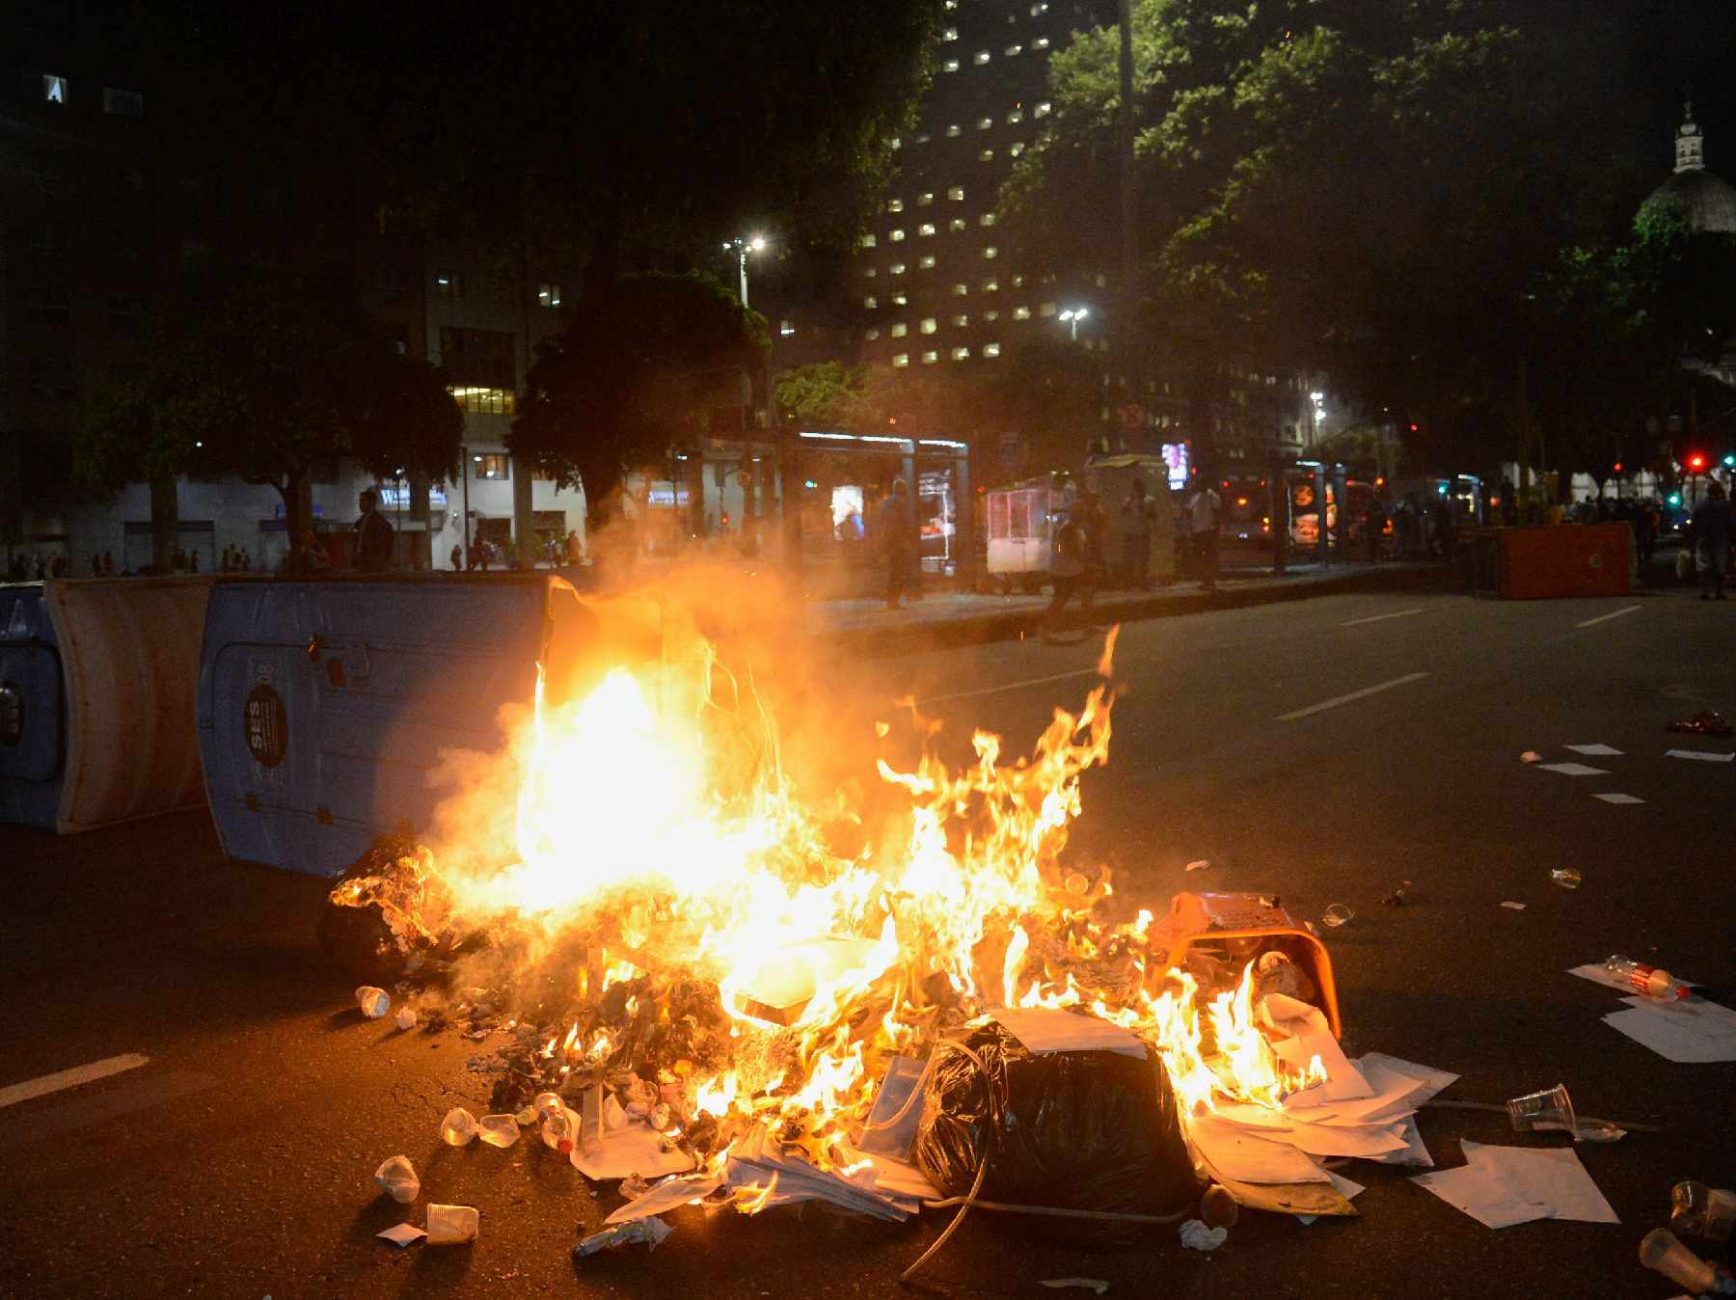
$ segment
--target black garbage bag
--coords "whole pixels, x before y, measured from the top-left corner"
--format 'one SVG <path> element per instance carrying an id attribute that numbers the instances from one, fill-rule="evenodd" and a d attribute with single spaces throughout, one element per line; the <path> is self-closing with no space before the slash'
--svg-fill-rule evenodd
<path id="1" fill-rule="evenodd" d="M 914 1151 L 915 1162 L 932 1183 L 952 1197 L 968 1194 L 984 1161 L 987 1165 L 978 1199 L 1006 1203 L 1159 1216 L 1178 1213 L 1198 1195 L 1198 1186 L 1180 1128 L 1176 1101 L 1161 1062 L 1098 1050 L 1033 1055 L 1005 1028 L 991 1020 L 961 1040 L 966 1051 L 948 1040 L 937 1045 Z M 1076 1244 L 1129 1244 L 1150 1234 L 1151 1226 L 1080 1219 L 998 1214 L 989 1217 L 998 1225 Z"/>

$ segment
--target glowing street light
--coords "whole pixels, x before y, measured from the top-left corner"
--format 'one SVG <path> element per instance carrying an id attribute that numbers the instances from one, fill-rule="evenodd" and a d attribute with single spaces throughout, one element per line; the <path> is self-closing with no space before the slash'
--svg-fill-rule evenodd
<path id="1" fill-rule="evenodd" d="M 734 251 L 738 254 L 739 278 L 739 297 L 741 304 L 745 309 L 749 304 L 747 270 L 749 253 L 763 252 L 768 243 L 763 236 L 738 237 L 724 242 L 722 246 L 725 252 Z"/>
<path id="2" fill-rule="evenodd" d="M 1082 306 L 1064 310 L 1059 313 L 1059 320 L 1069 325 L 1071 341 L 1076 341 L 1079 322 L 1088 318 L 1090 308 Z"/>

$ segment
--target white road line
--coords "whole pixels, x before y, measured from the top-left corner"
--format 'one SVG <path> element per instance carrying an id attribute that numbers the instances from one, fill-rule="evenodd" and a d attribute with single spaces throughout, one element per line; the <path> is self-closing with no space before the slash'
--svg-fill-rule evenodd
<path id="1" fill-rule="evenodd" d="M 132 1053 L 103 1059 L 81 1066 L 41 1076 L 0 1090 L 0 1109 L 29 1100 L 124 1072 L 148 1064 L 149 1058 L 141 1054 Z"/>
<path id="2" fill-rule="evenodd" d="M 1575 625 L 1578 629 L 1588 627 L 1632 613 L 1640 609 L 1642 605 L 1633 605 L 1613 612 L 1602 615 L 1580 622 Z"/>
<path id="3" fill-rule="evenodd" d="M 1350 627 L 1419 614 L 1423 612 L 1422 607 L 1387 613 L 1350 620 L 1340 624 L 1341 627 Z"/>
<path id="4" fill-rule="evenodd" d="M 1277 721 L 1292 721 L 1425 678 L 1431 674 L 1424 672 L 1416 672 L 1337 697 L 1279 716 Z"/>
<path id="5" fill-rule="evenodd" d="M 1099 676 L 1094 667 L 988 687 L 925 697 L 916 702 L 921 705 L 952 700 L 971 698 L 1032 686 L 1090 676 Z"/>

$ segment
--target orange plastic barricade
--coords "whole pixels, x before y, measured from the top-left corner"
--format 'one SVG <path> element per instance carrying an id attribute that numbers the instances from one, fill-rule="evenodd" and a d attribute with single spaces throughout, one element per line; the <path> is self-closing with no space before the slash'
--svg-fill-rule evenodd
<path id="1" fill-rule="evenodd" d="M 1630 558 L 1633 547 L 1628 523 L 1500 529 L 1499 594 L 1504 599 L 1536 599 L 1596 596 L 1625 596 L 1631 592 Z"/>

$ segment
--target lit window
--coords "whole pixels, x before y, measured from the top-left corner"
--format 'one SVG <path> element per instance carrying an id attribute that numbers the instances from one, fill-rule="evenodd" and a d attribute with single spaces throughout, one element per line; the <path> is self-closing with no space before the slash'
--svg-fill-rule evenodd
<path id="1" fill-rule="evenodd" d="M 1031 313 L 1029 308 L 1025 306 L 1019 306 L 1014 309 L 1013 314 L 1013 319 L 1022 321 L 1030 319 Z"/>
<path id="2" fill-rule="evenodd" d="M 1054 302 L 1046 302 L 1040 305 L 1039 314 L 1043 317 L 1050 317 L 1056 315 L 1057 307 Z"/>
<path id="3" fill-rule="evenodd" d="M 932 269 L 936 264 L 935 255 L 923 255 L 919 260 L 919 269 Z"/>
<path id="4" fill-rule="evenodd" d="M 947 198 L 952 201 L 963 201 L 965 194 L 963 186 L 953 186 L 948 189 L 947 194 Z"/>
<path id="5" fill-rule="evenodd" d="M 795 334 L 796 330 L 794 323 L 788 319 L 784 319 L 780 321 L 779 332 L 781 336 L 791 336 Z"/>
<path id="6" fill-rule="evenodd" d="M 866 296 L 863 300 L 863 305 L 866 310 L 875 310 L 878 306 L 878 299 L 874 296 Z"/>
<path id="7" fill-rule="evenodd" d="M 985 49 L 977 52 L 973 57 L 973 63 L 977 65 L 984 65 L 990 62 L 992 57 L 991 53 Z"/>
<path id="8" fill-rule="evenodd" d="M 892 301 L 892 305 L 899 307 L 903 307 L 908 305 L 908 298 L 906 294 L 898 293 L 893 296 Z"/>
<path id="9" fill-rule="evenodd" d="M 996 292 L 999 288 L 998 279 L 993 277 L 989 277 L 983 281 L 982 288 L 984 292 Z"/>
<path id="10" fill-rule="evenodd" d="M 877 277 L 878 271 L 876 267 L 869 266 L 864 268 L 862 273 L 865 279 L 873 279 Z"/>
<path id="11" fill-rule="evenodd" d="M 930 133 L 922 132 L 915 137 L 914 143 L 921 145 L 928 144 L 931 140 Z"/>
<path id="12" fill-rule="evenodd" d="M 901 338 L 907 336 L 908 328 L 906 323 L 900 322 L 891 326 L 890 331 L 890 336 L 894 338 Z"/>
<path id="13" fill-rule="evenodd" d="M 1017 124 L 1023 121 L 1024 115 L 1022 109 L 1016 108 L 1008 112 L 1005 119 L 1008 124 Z"/>
<path id="14" fill-rule="evenodd" d="M 1040 118 L 1048 116 L 1052 111 L 1052 103 L 1049 101 L 1041 101 L 1035 105 L 1033 112 L 1033 117 Z"/>
<path id="15" fill-rule="evenodd" d="M 1011 280 L 1012 287 L 1017 288 L 1023 287 L 1025 283 L 1025 278 L 1023 274 L 1015 274 Z"/>
<path id="16" fill-rule="evenodd" d="M 42 79 L 42 88 L 43 98 L 45 102 L 65 105 L 67 101 L 68 93 L 68 84 L 65 77 L 51 74 L 43 74 Z"/>
<path id="17" fill-rule="evenodd" d="M 138 92 L 106 87 L 103 90 L 103 110 L 105 114 L 141 120 L 144 116 L 144 96 Z"/>
<path id="18" fill-rule="evenodd" d="M 510 480 L 510 457 L 503 453 L 484 453 L 472 456 L 473 468 L 473 478 L 480 480 Z"/>
<path id="19" fill-rule="evenodd" d="M 1020 156 L 1024 150 L 1025 146 L 1023 142 L 1014 142 L 1008 149 L 1009 156 L 1014 157 Z"/>
<path id="20" fill-rule="evenodd" d="M 941 38 L 943 42 L 949 42 L 958 40 L 958 31 L 956 27 L 948 27 L 943 30 Z"/>
<path id="21" fill-rule="evenodd" d="M 903 275 L 906 270 L 906 264 L 899 262 L 894 262 L 889 268 L 889 273 L 894 276 Z"/>
<path id="22" fill-rule="evenodd" d="M 860 243 L 861 248 L 873 248 L 877 246 L 877 236 L 872 233 L 867 233 L 862 236 Z"/>
<path id="23" fill-rule="evenodd" d="M 917 202 L 917 206 L 926 206 L 931 205 L 934 201 L 935 196 L 933 192 L 925 192 L 918 197 Z"/>
<path id="24" fill-rule="evenodd" d="M 919 226 L 918 231 L 919 235 L 925 237 L 932 237 L 936 232 L 936 226 L 932 223 L 924 223 Z"/>
<path id="25" fill-rule="evenodd" d="M 996 223 L 997 217 L 994 212 L 985 212 L 979 216 L 979 225 L 985 227 L 993 227 Z"/>
<path id="26" fill-rule="evenodd" d="M 982 255 L 985 259 L 991 260 L 998 257 L 998 247 L 990 245 L 983 248 Z"/>
<path id="27" fill-rule="evenodd" d="M 992 323 L 996 321 L 1000 318 L 1000 312 L 997 310 L 990 310 L 983 313 L 982 318 L 984 321 Z"/>
<path id="28" fill-rule="evenodd" d="M 955 138 L 961 134 L 961 127 L 956 123 L 947 125 L 944 133 L 947 138 Z"/>
<path id="29" fill-rule="evenodd" d="M 969 323 L 969 316 L 965 313 L 959 313 L 951 316 L 951 324 L 955 327 L 967 327 Z"/>
<path id="30" fill-rule="evenodd" d="M 889 140 L 889 147 L 893 150 L 897 150 L 901 148 L 903 143 L 902 138 L 894 136 Z"/>
<path id="31" fill-rule="evenodd" d="M 992 162 L 995 156 L 995 152 L 993 148 L 985 148 L 978 153 L 978 162 Z"/>
<path id="32" fill-rule="evenodd" d="M 889 239 L 893 242 L 899 242 L 905 240 L 905 231 L 901 228 L 894 228 L 889 233 Z"/>
<path id="33" fill-rule="evenodd" d="M 559 308 L 562 304 L 562 289 L 558 283 L 546 282 L 539 285 L 537 298 L 539 305 L 548 308 Z"/>
<path id="34" fill-rule="evenodd" d="M 955 296 L 967 296 L 969 291 L 968 286 L 964 283 L 953 283 L 951 292 Z"/>
<path id="35" fill-rule="evenodd" d="M 938 352 L 933 350 L 922 353 L 922 364 L 933 364 L 937 362 L 939 358 Z"/>
<path id="36" fill-rule="evenodd" d="M 1032 48 L 1035 50 L 1047 50 L 1050 46 L 1050 39 L 1046 37 L 1038 37 L 1032 41 Z"/>
<path id="37" fill-rule="evenodd" d="M 967 229 L 967 223 L 965 219 L 961 217 L 951 219 L 948 224 L 949 231 L 954 232 L 959 232 Z"/>
<path id="38" fill-rule="evenodd" d="M 935 318 L 930 317 L 922 320 L 920 324 L 920 333 L 927 335 L 932 335 L 938 330 L 937 322 Z"/>
<path id="39" fill-rule="evenodd" d="M 891 364 L 896 368 L 907 367 L 909 364 L 909 353 L 900 353 L 893 356 Z"/>
<path id="40" fill-rule="evenodd" d="M 904 207 L 903 200 L 896 198 L 892 198 L 887 201 L 886 210 L 891 213 L 895 213 L 903 211 Z"/>
<path id="41" fill-rule="evenodd" d="M 464 291 L 463 278 L 461 273 L 449 271 L 436 271 L 434 277 L 436 292 L 439 296 L 454 297 L 463 296 Z"/>
<path id="42" fill-rule="evenodd" d="M 1005 55 L 1009 57 L 1014 57 L 1022 53 L 1023 48 L 1021 44 L 1015 43 L 1007 46 L 1005 50 Z M 1033 46 L 1036 48 L 1043 48 L 1040 46 Z"/>
<path id="43" fill-rule="evenodd" d="M 1000 356 L 1001 352 L 1001 345 L 997 342 L 992 342 L 984 345 L 982 350 L 984 358 L 995 358 Z"/>
<path id="44" fill-rule="evenodd" d="M 959 71 L 959 61 L 956 59 L 946 59 L 942 66 L 944 72 L 950 73 Z"/>
<path id="45" fill-rule="evenodd" d="M 1032 4 L 1030 8 L 1030 16 L 1035 17 L 1040 16 L 1048 11 L 1049 5 L 1046 0 L 1037 0 L 1037 2 Z"/>
<path id="46" fill-rule="evenodd" d="M 990 129 L 994 124 L 994 119 L 990 116 L 982 116 L 978 121 L 976 125 L 979 130 Z"/>
<path id="47" fill-rule="evenodd" d="M 512 390 L 491 387 L 455 386 L 448 389 L 460 410 L 467 413 L 513 415 L 516 411 L 516 395 Z M 476 478 L 488 477 L 478 472 Z M 506 477 L 502 474 L 496 477 Z"/>
<path id="48" fill-rule="evenodd" d="M 969 346 L 957 346 L 952 349 L 951 354 L 951 360 L 958 361 L 968 359 L 971 354 Z"/>

